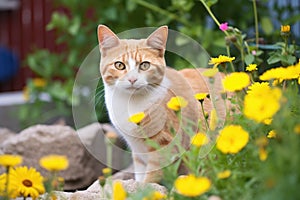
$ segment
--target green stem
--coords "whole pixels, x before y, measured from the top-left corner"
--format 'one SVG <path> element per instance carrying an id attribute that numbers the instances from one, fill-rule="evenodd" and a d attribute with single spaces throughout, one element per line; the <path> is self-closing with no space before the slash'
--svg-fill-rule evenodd
<path id="1" fill-rule="evenodd" d="M 228 57 L 231 57 L 230 50 L 230 48 L 227 44 L 226 47 Z M 232 72 L 235 72 L 235 70 L 232 62 L 230 62 L 230 64 Z"/>
<path id="2" fill-rule="evenodd" d="M 191 27 L 191 25 L 188 21 L 183 18 L 178 17 L 178 15 L 171 13 L 153 4 L 147 2 L 143 0 L 131 0 L 134 2 L 149 9 L 166 16 L 173 20 L 179 21 L 180 22 L 186 26 Z"/>
<path id="3" fill-rule="evenodd" d="M 285 46 L 284 45 L 285 52 L 283 53 L 288 54 L 288 37 L 285 36 L 284 38 Z"/>
<path id="4" fill-rule="evenodd" d="M 217 25 L 219 28 L 220 24 L 220 23 L 215 16 L 211 10 L 209 6 L 207 6 L 206 2 L 204 0 L 200 0 L 200 1 L 206 9 L 209 14 Z M 225 36 L 229 36 L 228 32 L 226 31 L 222 31 L 227 35 Z"/>
<path id="5" fill-rule="evenodd" d="M 107 166 L 111 168 L 112 168 L 112 145 L 110 140 L 105 136 L 106 150 L 106 158 Z"/>
<path id="6" fill-rule="evenodd" d="M 256 45 L 257 50 L 258 48 L 259 42 L 259 38 L 258 23 L 258 18 L 257 11 L 256 0 L 253 0 L 253 9 L 254 13 L 255 25 L 255 29 Z"/>
<path id="7" fill-rule="evenodd" d="M 203 102 L 201 102 L 201 108 L 203 116 L 205 120 L 205 124 L 208 131 L 209 129 L 209 125 L 207 119 L 205 115 L 205 111 L 203 106 Z"/>

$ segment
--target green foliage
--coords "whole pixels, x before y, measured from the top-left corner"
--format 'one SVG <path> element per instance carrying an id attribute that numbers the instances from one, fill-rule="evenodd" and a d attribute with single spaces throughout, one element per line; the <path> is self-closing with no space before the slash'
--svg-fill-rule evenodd
<path id="1" fill-rule="evenodd" d="M 214 0 L 197 1 L 191 0 L 175 0 L 163 1 L 155 0 L 150 2 L 145 0 L 129 0 L 97 1 L 89 0 L 85 1 L 73 0 L 69 1 L 65 0 L 55 0 L 56 7 L 63 7 L 66 12 L 58 11 L 53 12 L 51 19 L 45 30 L 55 30 L 57 34 L 56 44 L 60 45 L 61 52 L 57 53 L 50 52 L 44 49 L 37 49 L 27 57 L 26 62 L 31 69 L 40 77 L 46 80 L 48 84 L 43 90 L 37 90 L 29 81 L 28 85 L 29 91 L 36 91 L 30 95 L 32 103 L 23 107 L 22 115 L 21 119 L 25 126 L 42 121 L 30 117 L 29 113 L 42 113 L 40 105 L 39 107 L 38 97 L 43 93 L 47 93 L 50 97 L 55 106 L 61 105 L 61 110 L 57 109 L 57 115 L 71 116 L 72 94 L 72 86 L 76 73 L 84 58 L 93 47 L 97 45 L 96 30 L 98 24 L 106 24 L 117 33 L 133 28 L 147 26 L 158 26 L 166 24 L 173 30 L 177 30 L 193 38 L 197 41 L 213 56 L 226 53 L 225 49 L 224 34 L 208 20 L 208 15 L 201 3 L 203 2 L 211 9 L 215 12 L 217 17 L 223 21 L 228 21 L 230 25 L 241 28 L 247 32 L 254 27 L 248 25 L 253 23 L 253 16 L 252 12 L 251 1 L 243 2 L 236 0 L 231 1 L 232 6 L 228 6 L 227 2 Z M 232 30 L 236 36 L 236 42 L 230 42 L 229 45 L 233 47 L 232 52 L 237 55 L 235 52 L 241 52 L 241 56 L 237 61 L 241 60 L 240 64 L 237 68 L 241 70 L 245 68 L 242 63 L 245 61 L 247 65 L 253 62 L 259 64 L 264 61 L 257 55 L 252 55 L 250 51 L 254 49 L 258 52 L 260 50 L 249 45 L 253 39 L 249 38 L 237 30 Z M 267 11 L 265 1 L 261 1 L 257 9 L 260 14 L 261 29 L 264 34 L 265 40 L 268 41 L 279 34 L 274 29 Z M 289 55 L 281 55 L 282 52 L 275 53 L 273 52 L 268 60 L 269 64 L 280 62 L 284 64 L 290 64 L 296 60 Z M 188 64 L 181 59 L 176 57 L 167 55 L 168 64 L 177 68 L 186 68 Z M 299 19 L 299 15 L 294 15 L 284 21 L 291 23 L 295 23 Z M 97 114 L 100 121 L 105 121 L 107 118 L 106 114 Z M 99 109 L 102 110 L 103 99 L 97 100 L 96 104 L 99 104 Z M 275 3 L 273 9 L 283 12 L 279 6 Z M 80 103 L 80 98 L 73 99 L 75 104 Z M 284 16 L 279 15 L 278 20 L 283 22 Z M 290 51 L 294 51 L 291 46 L 286 50 Z M 102 88 L 101 83 L 98 87 Z M 292 10 L 295 8 L 287 8 Z"/>

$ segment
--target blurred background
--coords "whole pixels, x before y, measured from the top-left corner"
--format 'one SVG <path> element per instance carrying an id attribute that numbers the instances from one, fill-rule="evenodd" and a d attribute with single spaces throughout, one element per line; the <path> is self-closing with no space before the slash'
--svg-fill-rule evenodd
<path id="1" fill-rule="evenodd" d="M 96 29 L 98 24 L 104 24 L 108 26 L 116 33 L 139 27 L 155 27 L 166 24 L 171 29 L 179 31 L 191 37 L 201 44 L 211 56 L 215 56 L 226 53 L 224 34 L 214 23 L 201 3 L 195 0 L 114 0 L 108 1 L 86 0 L 0 0 L 0 127 L 6 127 L 16 131 L 37 123 L 65 123 L 73 126 L 71 105 L 80 104 L 80 98 L 72 98 L 73 86 L 77 70 L 86 56 L 97 44 Z M 299 45 L 300 37 L 300 1 L 294 0 L 257 0 L 259 26 L 260 46 L 265 52 L 261 55 L 262 61 L 268 54 L 268 48 L 272 49 L 274 44 L 280 40 L 280 26 L 288 24 L 292 27 L 290 41 Z M 225 1 L 209 0 L 214 4 L 211 8 L 218 19 L 242 30 L 249 44 L 254 44 L 255 34 L 253 11 L 253 2 L 249 0 L 237 0 Z M 190 67 L 187 62 L 167 55 L 168 65 L 180 68 Z M 98 121 L 105 122 L 107 118 L 100 94 L 96 104 L 99 105 Z M 99 91 L 101 94 L 101 81 L 99 81 Z"/>

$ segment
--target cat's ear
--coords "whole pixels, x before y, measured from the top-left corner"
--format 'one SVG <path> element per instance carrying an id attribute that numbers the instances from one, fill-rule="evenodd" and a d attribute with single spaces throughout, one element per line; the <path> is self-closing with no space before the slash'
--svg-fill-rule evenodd
<path id="1" fill-rule="evenodd" d="M 106 49 L 114 47 L 119 45 L 119 39 L 107 26 L 103 25 L 99 25 L 98 28 L 98 40 L 100 48 L 101 52 L 102 51 Z"/>
<path id="2" fill-rule="evenodd" d="M 161 26 L 156 30 L 148 37 L 146 41 L 147 41 L 147 45 L 148 45 L 153 48 L 160 50 L 162 52 L 162 56 L 166 48 L 167 39 L 168 35 L 168 27 L 166 26 Z"/>

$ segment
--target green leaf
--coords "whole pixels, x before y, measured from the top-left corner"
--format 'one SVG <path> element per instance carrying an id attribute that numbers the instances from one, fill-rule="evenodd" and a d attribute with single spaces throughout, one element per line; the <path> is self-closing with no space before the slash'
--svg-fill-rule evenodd
<path id="1" fill-rule="evenodd" d="M 282 55 L 281 57 L 281 61 L 284 66 L 286 66 L 293 65 L 296 61 L 296 57 L 295 57 L 291 55 Z"/>
<path id="2" fill-rule="evenodd" d="M 267 63 L 270 64 L 274 64 L 280 61 L 281 59 L 279 54 L 275 53 L 273 54 L 267 59 Z"/>
<path id="3" fill-rule="evenodd" d="M 210 7 L 218 2 L 218 0 L 205 0 L 205 4 L 206 3 L 208 7 Z"/>
<path id="4" fill-rule="evenodd" d="M 46 30 L 52 30 L 56 28 L 62 29 L 66 27 L 68 27 L 69 21 L 68 17 L 64 14 L 58 12 L 54 12 L 51 17 L 51 19 L 50 23 L 46 26 Z"/>
<path id="5" fill-rule="evenodd" d="M 255 58 L 252 54 L 247 54 L 245 57 L 245 61 L 246 65 L 252 64 L 254 62 Z"/>
<path id="6" fill-rule="evenodd" d="M 273 33 L 274 29 L 271 19 L 268 17 L 262 17 L 261 21 L 261 25 L 262 29 L 266 35 L 271 35 Z"/>
<path id="7" fill-rule="evenodd" d="M 131 12 L 136 9 L 137 5 L 134 1 L 130 0 L 129 0 L 127 1 L 126 2 L 126 10 L 129 12 Z"/>
<path id="8" fill-rule="evenodd" d="M 77 34 L 81 24 L 80 18 L 78 17 L 74 17 L 72 21 L 70 27 L 69 25 L 68 31 L 71 35 L 75 35 Z"/>

